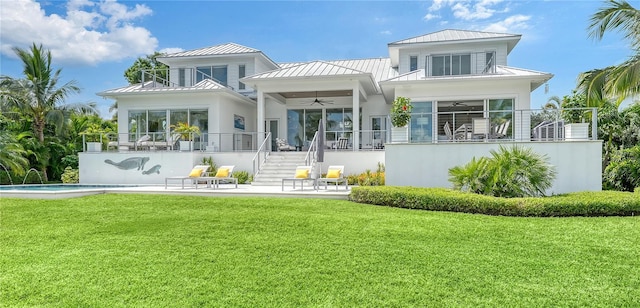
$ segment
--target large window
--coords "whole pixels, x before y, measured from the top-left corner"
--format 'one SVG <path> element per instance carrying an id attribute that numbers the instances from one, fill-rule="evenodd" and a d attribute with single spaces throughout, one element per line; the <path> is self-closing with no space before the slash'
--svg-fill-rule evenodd
<path id="1" fill-rule="evenodd" d="M 246 66 L 244 65 L 239 65 L 239 79 L 240 79 L 246 76 Z M 244 83 L 240 82 L 239 83 L 239 88 L 240 90 L 244 90 L 246 87 Z"/>
<path id="2" fill-rule="evenodd" d="M 148 133 L 152 138 L 152 140 L 165 140 L 165 134 L 168 128 L 167 121 L 167 110 L 148 110 Z"/>
<path id="3" fill-rule="evenodd" d="M 432 114 L 432 102 L 412 102 L 413 107 L 411 116 L 410 129 L 410 142 L 431 142 L 432 138 L 433 129 Z"/>
<path id="4" fill-rule="evenodd" d="M 418 69 L 418 60 L 417 56 L 410 56 L 410 71 L 414 71 Z"/>
<path id="5" fill-rule="evenodd" d="M 141 136 L 149 134 L 153 140 L 166 140 L 169 133 L 173 130 L 172 126 L 176 125 L 181 122 L 197 126 L 200 128 L 202 138 L 206 141 L 206 134 L 208 131 L 208 110 L 204 109 L 174 109 L 170 110 L 129 110 L 128 119 L 129 140 L 132 141 L 138 140 Z"/>
<path id="6" fill-rule="evenodd" d="M 211 79 L 212 77 L 212 71 L 210 66 L 206 66 L 208 67 L 197 67 L 196 70 L 196 83 L 200 82 L 206 79 Z"/>
<path id="7" fill-rule="evenodd" d="M 179 86 L 180 86 L 184 87 L 186 84 L 186 71 L 184 68 L 180 68 L 178 69 L 179 81 Z"/>
<path id="8" fill-rule="evenodd" d="M 507 125 L 507 130 L 505 133 L 506 136 L 511 136 L 511 134 L 513 123 L 514 101 L 513 99 L 490 99 L 488 104 L 489 110 L 489 116 L 491 127 L 498 127 L 501 125 Z M 506 124 L 506 122 L 510 122 Z"/>
<path id="9" fill-rule="evenodd" d="M 223 85 L 227 86 L 227 65 L 223 66 L 216 66 L 196 67 L 196 83 L 206 79 L 212 79 L 217 82 Z"/>
<path id="10" fill-rule="evenodd" d="M 432 70 L 431 72 L 432 76 L 466 75 L 471 74 L 471 54 L 460 54 L 458 55 L 440 55 L 432 57 Z"/>
<path id="11" fill-rule="evenodd" d="M 327 141 L 334 141 L 340 138 L 346 138 L 351 139 L 352 134 L 353 130 L 353 116 L 351 108 L 337 108 L 333 109 L 327 109 L 326 112 L 326 125 L 325 125 L 327 133 L 325 137 Z"/>
<path id="12" fill-rule="evenodd" d="M 227 85 L 227 66 L 214 66 L 213 69 L 213 76 L 214 80 L 225 86 Z"/>

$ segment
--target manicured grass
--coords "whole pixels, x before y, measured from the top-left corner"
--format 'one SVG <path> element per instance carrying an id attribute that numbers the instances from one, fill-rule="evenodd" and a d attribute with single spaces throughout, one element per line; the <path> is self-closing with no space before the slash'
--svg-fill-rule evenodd
<path id="1" fill-rule="evenodd" d="M 290 306 L 533 306 L 636 306 L 640 304 L 640 217 L 519 218 L 411 210 L 358 204 L 345 201 L 306 199 L 218 198 L 109 194 L 56 201 L 0 199 L 0 306 Z"/>

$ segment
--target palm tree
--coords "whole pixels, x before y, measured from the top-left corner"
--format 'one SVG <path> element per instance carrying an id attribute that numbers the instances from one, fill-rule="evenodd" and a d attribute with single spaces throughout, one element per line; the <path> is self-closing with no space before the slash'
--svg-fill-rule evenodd
<path id="1" fill-rule="evenodd" d="M 33 130 L 40 143 L 44 143 L 44 137 L 45 123 L 50 122 L 56 123 L 59 130 L 66 111 L 75 110 L 86 113 L 97 113 L 95 107 L 90 104 L 63 104 L 64 100 L 72 93 L 79 93 L 80 89 L 74 80 L 58 87 L 61 69 L 53 70 L 51 66 L 52 59 L 50 51 L 43 49 L 42 45 L 38 46 L 34 43 L 29 51 L 15 47 L 13 49 L 25 66 L 23 71 L 25 78 L 17 79 L 7 76 L 0 76 L 0 99 L 4 105 L 14 107 L 24 115 L 31 117 L 33 121 Z"/>
<path id="2" fill-rule="evenodd" d="M 25 171 L 29 166 L 29 161 L 25 156 L 28 154 L 12 133 L 5 131 L 0 131 L 0 152 L 0 164 L 11 170 L 16 175 L 24 175 Z M 2 172 L 1 168 L 0 172 Z"/>
<path id="3" fill-rule="evenodd" d="M 631 46 L 636 53 L 626 61 L 618 65 L 604 68 L 591 70 L 579 75 L 578 88 L 587 96 L 587 107 L 598 107 L 608 98 L 614 98 L 618 105 L 628 96 L 640 94 L 640 12 L 624 0 L 607 0 L 606 5 L 599 9 L 590 19 L 589 36 L 600 41 L 606 33 L 616 30 L 622 33 L 626 39 L 630 41 Z"/>

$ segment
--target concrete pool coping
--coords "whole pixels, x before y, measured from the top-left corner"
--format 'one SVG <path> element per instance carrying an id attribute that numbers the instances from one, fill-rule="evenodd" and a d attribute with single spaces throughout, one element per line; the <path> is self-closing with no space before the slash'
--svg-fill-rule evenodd
<path id="1" fill-rule="evenodd" d="M 255 186 L 247 184 L 238 186 L 236 189 L 234 184 L 221 184 L 218 189 L 208 188 L 201 185 L 196 189 L 193 187 L 186 187 L 183 189 L 179 186 L 170 186 L 165 189 L 164 185 L 155 185 L 128 187 L 95 187 L 72 190 L 47 191 L 41 190 L 0 190 L 0 198 L 54 199 L 73 198 L 106 193 L 125 194 L 147 194 L 170 195 L 200 196 L 209 197 L 227 197 L 234 196 L 304 198 L 314 198 L 347 200 L 350 190 L 339 189 L 336 191 L 334 187 L 316 190 L 312 187 L 303 189 L 287 187 L 283 191 L 280 185 L 276 186 Z"/>

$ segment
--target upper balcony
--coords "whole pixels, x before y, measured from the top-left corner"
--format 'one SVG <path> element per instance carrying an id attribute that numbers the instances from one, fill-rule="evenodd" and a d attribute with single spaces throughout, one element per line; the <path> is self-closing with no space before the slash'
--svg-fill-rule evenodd
<path id="1" fill-rule="evenodd" d="M 231 85 L 228 79 L 227 66 L 206 66 L 208 67 L 188 68 L 178 68 L 160 69 L 140 70 L 140 78 L 142 87 L 183 88 L 193 87 L 202 82 L 208 80 L 215 82 L 220 86 L 241 93 L 250 93 L 255 90 L 248 88 L 243 84 L 239 82 L 233 82 L 238 84 L 237 88 Z"/>

